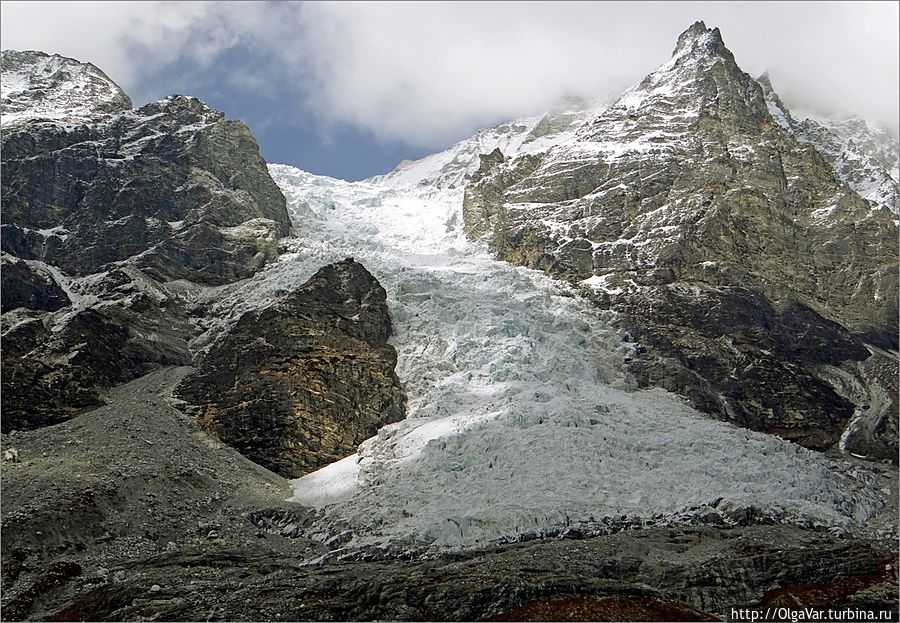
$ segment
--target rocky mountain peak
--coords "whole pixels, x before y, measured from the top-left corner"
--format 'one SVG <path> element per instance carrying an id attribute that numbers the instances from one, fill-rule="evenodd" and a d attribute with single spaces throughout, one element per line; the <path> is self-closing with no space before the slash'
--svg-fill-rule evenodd
<path id="1" fill-rule="evenodd" d="M 623 144 L 653 143 L 647 147 L 651 152 L 677 134 L 689 131 L 701 118 L 730 132 L 755 135 L 772 124 L 761 87 L 737 65 L 733 55 L 725 46 L 718 28 L 708 29 L 703 22 L 697 22 L 680 36 L 673 56 L 626 92 L 598 117 L 578 130 L 579 140 L 607 145 L 616 149 Z"/>
<path id="2" fill-rule="evenodd" d="M 733 60 L 731 52 L 726 48 L 718 28 L 708 29 L 703 21 L 697 21 L 680 35 L 672 55 L 673 58 L 684 54 L 701 55 L 720 55 Z"/>
<path id="3" fill-rule="evenodd" d="M 766 70 L 760 76 L 756 79 L 765 91 L 774 91 L 774 90 L 768 70 Z"/>
<path id="4" fill-rule="evenodd" d="M 59 55 L 52 55 L 37 51 L 4 50 L 0 55 L 0 67 L 2 71 L 2 122 L 4 127 L 29 121 L 44 120 L 78 124 L 89 123 L 132 108 L 132 102 L 126 93 L 102 71 L 92 64 Z"/>
<path id="5" fill-rule="evenodd" d="M 485 239 L 499 257 L 590 288 L 599 304 L 620 312 L 622 327 L 656 353 L 630 368 L 647 385 L 656 384 L 689 397 L 697 407 L 725 419 L 823 449 L 838 442 L 855 407 L 819 373 L 821 365 L 851 365 L 868 357 L 863 341 L 893 351 L 896 343 L 897 275 L 884 269 L 896 261 L 896 226 L 890 211 L 870 208 L 896 204 L 896 183 L 873 166 L 861 168 L 862 155 L 851 154 L 843 142 L 809 124 L 796 125 L 772 90 L 741 70 L 715 30 L 698 21 L 680 36 L 675 55 L 579 130 L 573 139 L 526 158 L 485 158 L 465 190 L 463 214 L 467 234 Z M 896 437 L 873 424 L 869 433 L 856 436 L 866 455 L 889 456 Z M 829 349 L 808 351 L 793 335 L 813 336 Z M 734 353 L 719 346 L 741 331 L 749 337 Z M 714 308 L 738 315 L 711 323 L 707 310 Z M 728 375 L 733 369 L 761 370 L 736 381 Z M 798 397 L 793 387 L 810 388 Z M 779 327 L 800 327 L 793 334 Z"/>

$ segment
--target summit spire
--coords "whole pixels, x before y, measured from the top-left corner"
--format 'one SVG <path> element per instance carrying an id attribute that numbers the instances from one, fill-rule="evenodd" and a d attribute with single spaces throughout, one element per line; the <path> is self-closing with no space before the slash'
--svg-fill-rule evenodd
<path id="1" fill-rule="evenodd" d="M 726 48 L 718 28 L 708 29 L 704 21 L 700 20 L 694 23 L 678 37 L 676 47 L 672 55 L 673 57 L 689 52 L 705 54 L 717 54 L 733 58 L 731 52 Z"/>

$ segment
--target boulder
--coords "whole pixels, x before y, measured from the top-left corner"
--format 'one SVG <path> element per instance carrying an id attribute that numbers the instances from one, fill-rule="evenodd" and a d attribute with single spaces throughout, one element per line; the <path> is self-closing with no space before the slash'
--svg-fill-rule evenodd
<path id="1" fill-rule="evenodd" d="M 177 396 L 196 409 L 199 425 L 255 462 L 285 477 L 298 477 L 354 453 L 358 444 L 375 434 L 379 427 L 404 418 L 405 397 L 395 371 L 396 351 L 387 341 L 392 328 L 383 287 L 361 264 L 350 259 L 323 267 L 304 285 L 264 308 L 245 313 L 225 337 L 214 345 L 198 365 L 197 371 L 187 376 L 176 389 Z"/>

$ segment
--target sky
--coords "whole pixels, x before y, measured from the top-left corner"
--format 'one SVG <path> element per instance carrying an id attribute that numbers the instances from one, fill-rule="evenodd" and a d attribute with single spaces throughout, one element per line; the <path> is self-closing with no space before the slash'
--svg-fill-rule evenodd
<path id="1" fill-rule="evenodd" d="M 897 136 L 900 98 L 900 16 L 897 2 L 396 2 L 5 2 L 0 3 L 0 43 L 3 49 L 37 49 L 94 63 L 125 89 L 137 107 L 175 92 L 195 96 L 251 127 L 266 160 L 291 164 L 312 172 L 355 181 L 390 170 L 403 159 L 413 159 L 441 150 L 482 127 L 543 112 L 564 96 L 615 97 L 669 58 L 679 33 L 699 19 L 718 27 L 741 68 L 755 76 L 768 69 L 774 86 L 789 107 L 834 115 L 853 113 L 881 123 Z"/>

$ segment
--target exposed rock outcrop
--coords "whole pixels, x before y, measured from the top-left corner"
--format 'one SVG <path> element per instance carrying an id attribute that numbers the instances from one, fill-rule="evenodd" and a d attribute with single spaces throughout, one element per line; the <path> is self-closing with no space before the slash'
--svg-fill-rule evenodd
<path id="1" fill-rule="evenodd" d="M 254 138 L 241 122 L 229 121 L 194 98 L 174 96 L 93 125 L 71 127 L 54 123 L 34 124 L 4 132 L 2 172 L 3 212 L 3 249 L 25 259 L 39 259 L 56 266 L 68 274 L 82 276 L 104 270 L 112 263 L 125 262 L 137 265 L 159 280 L 186 279 L 215 286 L 248 276 L 276 256 L 276 239 L 290 232 L 290 222 L 281 193 L 268 174 Z"/>
<path id="2" fill-rule="evenodd" d="M 855 412 L 868 406 L 841 393 L 821 367 L 860 362 L 872 356 L 864 343 L 886 350 L 897 350 L 897 226 L 891 211 L 874 208 L 838 178 L 832 163 L 773 119 L 763 87 L 738 67 L 717 31 L 699 22 L 682 34 L 672 58 L 568 139 L 541 154 L 507 158 L 497 151 L 484 158 L 466 189 L 463 211 L 468 234 L 486 239 L 499 257 L 582 285 L 601 307 L 618 310 L 620 326 L 642 344 L 632 365 L 640 381 L 676 390 L 716 417 L 780 435 L 821 450 L 838 442 Z M 861 454 L 896 459 L 896 437 L 886 453 L 880 441 Z"/>
<path id="3" fill-rule="evenodd" d="M 15 316 L 3 318 L 13 326 L 3 333 L 3 431 L 28 429 L 56 423 L 72 417 L 82 408 L 100 403 L 98 389 L 119 384 L 140 376 L 161 365 L 189 365 L 193 359 L 187 343 L 197 331 L 188 318 L 183 301 L 166 294 L 163 288 L 134 268 L 111 270 L 84 292 L 97 304 L 80 308 L 67 318 L 66 309 L 61 310 L 63 317 L 56 322 L 56 330 L 50 330 L 51 317 L 30 317 L 28 322 L 17 322 Z"/>
<path id="4" fill-rule="evenodd" d="M 2 294 L 2 312 L 6 312 L 18 308 L 24 308 L 36 310 L 55 311 L 70 304 L 69 298 L 48 270 L 39 263 L 34 266 L 11 255 L 2 253 L 2 269 L 0 269 L 0 278 Z"/>
<path id="5" fill-rule="evenodd" d="M 228 120 L 195 98 L 173 96 L 134 110 L 123 91 L 94 66 L 63 57 L 4 51 L 2 56 L 3 104 L 2 166 L 3 330 L 3 430 L 26 429 L 59 422 L 100 401 L 98 389 L 128 381 L 160 365 L 189 364 L 193 358 L 187 343 L 199 330 L 188 308 L 191 293 L 251 276 L 277 256 L 277 240 L 291 232 L 283 195 L 270 177 L 253 135 L 241 122 Z"/>
<path id="6" fill-rule="evenodd" d="M 900 211 L 900 172 L 898 168 L 898 153 L 896 140 L 891 137 L 888 131 L 859 118 L 836 120 L 821 118 L 796 119 L 774 90 L 767 72 L 758 78 L 766 97 L 773 120 L 793 135 L 798 141 L 812 145 L 832 167 L 838 179 L 846 184 L 869 202 L 874 209 L 888 210 L 896 216 Z"/>
<path id="7" fill-rule="evenodd" d="M 254 461 L 282 475 L 295 478 L 353 453 L 357 445 L 375 433 L 379 427 L 404 418 L 404 396 L 394 370 L 397 352 L 386 342 L 392 329 L 384 289 L 362 265 L 349 259 L 321 268 L 306 284 L 265 308 L 244 314 L 233 329 L 207 353 L 196 372 L 188 376 L 176 390 L 180 398 L 199 407 L 200 425 Z"/>

